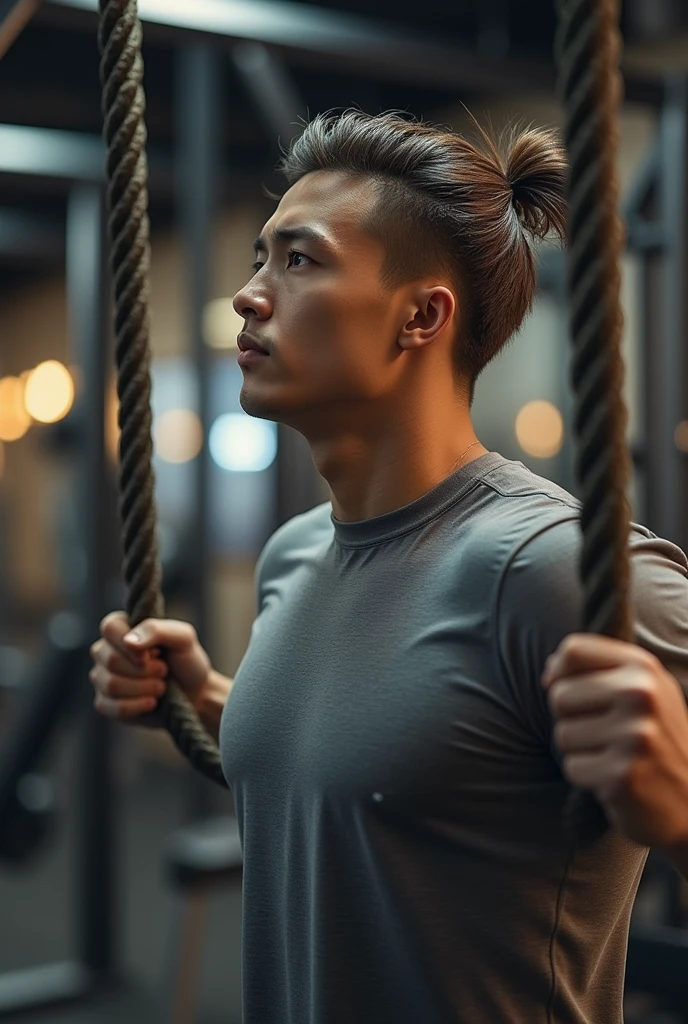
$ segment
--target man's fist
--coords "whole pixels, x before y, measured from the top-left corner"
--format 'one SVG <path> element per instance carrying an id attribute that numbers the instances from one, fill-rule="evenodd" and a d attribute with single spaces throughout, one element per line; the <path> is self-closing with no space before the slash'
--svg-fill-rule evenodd
<path id="1" fill-rule="evenodd" d="M 131 632 L 125 612 L 112 612 L 100 624 L 101 638 L 92 645 L 90 653 L 94 664 L 89 676 L 95 691 L 94 708 L 108 717 L 154 726 L 158 724 L 154 717 L 142 722 L 142 716 L 151 715 L 166 687 L 166 681 L 171 675 L 184 691 L 194 705 L 199 701 L 211 671 L 210 660 L 198 640 L 195 630 L 189 623 L 173 620 L 147 619 Z"/>
<path id="2" fill-rule="evenodd" d="M 563 757 L 564 773 L 572 784 L 592 791 L 603 806 L 611 823 L 637 843 L 666 849 L 688 841 L 688 709 L 679 683 L 650 652 L 632 644 L 593 634 L 571 634 L 547 661 L 542 679 L 555 722 L 554 739 Z"/>

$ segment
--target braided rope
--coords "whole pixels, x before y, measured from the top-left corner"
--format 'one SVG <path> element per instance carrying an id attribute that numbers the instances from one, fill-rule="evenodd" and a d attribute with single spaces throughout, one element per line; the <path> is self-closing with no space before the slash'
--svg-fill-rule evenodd
<path id="1" fill-rule="evenodd" d="M 556 44 L 560 89 L 565 107 L 565 134 L 569 157 L 569 248 L 568 285 L 571 310 L 573 414 L 576 443 L 576 475 L 582 502 L 582 552 L 580 568 L 584 597 L 583 630 L 631 641 L 633 634 L 629 597 L 630 570 L 628 548 L 630 514 L 626 494 L 631 466 L 626 441 L 627 415 L 623 397 L 624 366 L 621 351 L 623 320 L 620 302 L 621 271 L 624 231 L 618 208 L 619 187 L 616 166 L 619 139 L 618 114 L 622 93 L 620 66 L 619 0 L 558 0 L 559 21 Z M 574 790 L 564 813 L 567 831 L 583 842 L 591 842 L 607 829 L 607 821 L 599 804 L 588 791 Z"/>
<path id="2" fill-rule="evenodd" d="M 145 109 L 141 47 L 142 33 L 135 0 L 100 0 L 99 44 L 104 136 L 107 146 L 107 190 L 109 213 L 110 260 L 114 287 L 116 352 L 118 379 L 120 442 L 120 508 L 127 615 L 132 626 L 149 617 L 161 617 L 164 612 L 156 534 L 155 481 L 152 465 L 150 356 L 148 299 L 150 258 L 148 208 Z M 225 787 L 218 749 L 180 687 L 171 680 L 156 713 L 183 755 L 196 769 Z"/>

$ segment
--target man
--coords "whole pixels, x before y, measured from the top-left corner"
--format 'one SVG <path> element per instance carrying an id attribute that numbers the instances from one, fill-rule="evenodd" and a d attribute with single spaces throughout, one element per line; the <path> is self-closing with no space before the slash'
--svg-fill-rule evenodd
<path id="1" fill-rule="evenodd" d="M 315 118 L 282 161 L 290 186 L 256 243 L 255 274 L 233 300 L 244 319 L 241 404 L 248 414 L 287 423 L 303 433 L 333 500 L 287 522 L 268 540 L 256 567 L 258 614 L 235 681 L 217 674 L 186 623 L 146 621 L 131 634 L 121 613 L 105 619 L 92 673 L 98 711 L 132 721 L 152 710 L 168 671 L 181 682 L 221 747 L 224 771 L 234 795 L 244 855 L 243 1011 L 245 1024 L 492 1024 L 498 1022 L 620 1022 L 629 914 L 650 843 L 661 847 L 683 866 L 688 835 L 688 716 L 680 686 L 688 683 L 686 628 L 688 564 L 680 549 L 636 525 L 630 540 L 638 646 L 577 634 L 580 618 L 578 502 L 562 489 L 482 446 L 473 430 L 470 413 L 476 377 L 520 325 L 535 295 L 534 259 L 527 236 L 565 230 L 565 160 L 551 133 L 531 130 L 511 138 L 503 157 L 485 134 L 482 150 L 448 131 L 392 115 L 349 113 Z M 570 782 L 591 788 L 604 803 L 613 828 L 589 849 L 570 843 L 560 827 Z"/>

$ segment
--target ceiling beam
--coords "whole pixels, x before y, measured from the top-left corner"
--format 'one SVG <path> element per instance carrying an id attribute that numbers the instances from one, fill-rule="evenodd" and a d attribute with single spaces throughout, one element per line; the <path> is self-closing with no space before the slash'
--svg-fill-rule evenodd
<path id="1" fill-rule="evenodd" d="M 450 45 L 382 21 L 285 0 L 139 0 L 139 16 L 146 26 L 147 37 L 170 37 L 178 43 L 180 36 L 199 35 L 217 43 L 255 42 L 273 48 L 293 62 L 366 74 L 373 78 L 455 89 L 476 89 L 493 92 L 508 89 L 552 89 L 554 69 L 549 63 L 518 58 L 496 59 L 477 55 L 465 47 Z M 46 0 L 41 18 L 54 20 L 56 15 L 72 14 L 72 24 L 97 11 L 97 0 Z"/>
<path id="2" fill-rule="evenodd" d="M 490 94 L 534 92 L 552 94 L 556 87 L 556 74 L 553 60 L 517 57 L 488 57 L 456 44 L 448 44 L 423 33 L 411 31 L 383 21 L 286 0 L 139 0 L 139 14 L 149 38 L 168 39 L 178 44 L 180 37 L 199 36 L 221 45 L 249 42 L 265 44 L 294 63 L 422 86 Z M 97 0 L 44 0 L 41 19 L 48 22 L 92 28 L 98 7 Z M 632 102 L 659 105 L 662 97 L 661 82 L 629 74 L 626 79 L 626 98 Z"/>
<path id="3" fill-rule="evenodd" d="M 4 55 L 34 15 L 39 7 L 40 0 L 0 0 L 0 58 Z"/>

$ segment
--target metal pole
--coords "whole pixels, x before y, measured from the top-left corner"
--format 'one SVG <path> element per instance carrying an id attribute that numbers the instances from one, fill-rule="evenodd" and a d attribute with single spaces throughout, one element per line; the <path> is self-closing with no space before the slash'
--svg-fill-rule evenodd
<path id="1" fill-rule="evenodd" d="M 686 328 L 686 247 L 688 240 L 688 205 L 686 195 L 688 184 L 688 81 L 682 75 L 669 75 L 666 81 L 666 97 L 661 119 L 660 135 L 661 139 L 660 202 L 666 247 L 665 251 L 661 343 L 650 357 L 656 361 L 656 382 L 657 448 L 652 454 L 657 460 L 655 465 L 658 521 L 652 528 L 670 540 L 684 547 L 686 543 L 686 462 L 677 449 L 675 442 L 675 431 L 678 423 L 688 415 L 686 406 L 685 365 L 684 351 L 688 340 Z"/>
<path id="2" fill-rule="evenodd" d="M 82 432 L 78 487 L 85 571 L 81 603 L 87 634 L 95 639 L 105 606 L 108 580 L 107 559 L 113 540 L 106 527 L 111 520 L 107 506 L 112 485 L 107 472 L 104 441 L 105 397 L 107 374 L 107 257 L 102 189 L 97 185 L 77 185 L 70 194 L 67 217 L 67 280 L 70 330 L 75 356 L 84 376 L 79 408 Z M 113 971 L 115 963 L 115 908 L 114 789 L 112 775 L 112 724 L 92 710 L 92 696 L 85 662 L 83 669 L 83 730 L 77 784 L 79 806 L 78 829 L 77 883 L 79 896 L 78 933 L 80 959 L 87 968 L 100 974 Z"/>
<path id="3" fill-rule="evenodd" d="M 211 269 L 212 230 L 217 204 L 220 126 L 221 69 L 218 54 L 208 45 L 197 44 L 183 48 L 178 55 L 177 79 L 178 143 L 178 200 L 188 285 L 190 345 L 196 371 L 198 411 L 202 426 L 202 448 L 194 463 L 196 472 L 194 525 L 191 534 L 194 548 L 191 559 L 191 595 L 194 623 L 203 647 L 210 645 L 208 606 L 208 597 L 212 558 L 210 511 L 210 459 L 208 441 L 211 423 L 209 393 L 211 366 L 210 352 L 203 335 L 203 313 L 208 300 Z M 199 777 L 193 777 L 191 798 L 193 815 L 207 812 L 211 799 L 209 786 Z"/>

